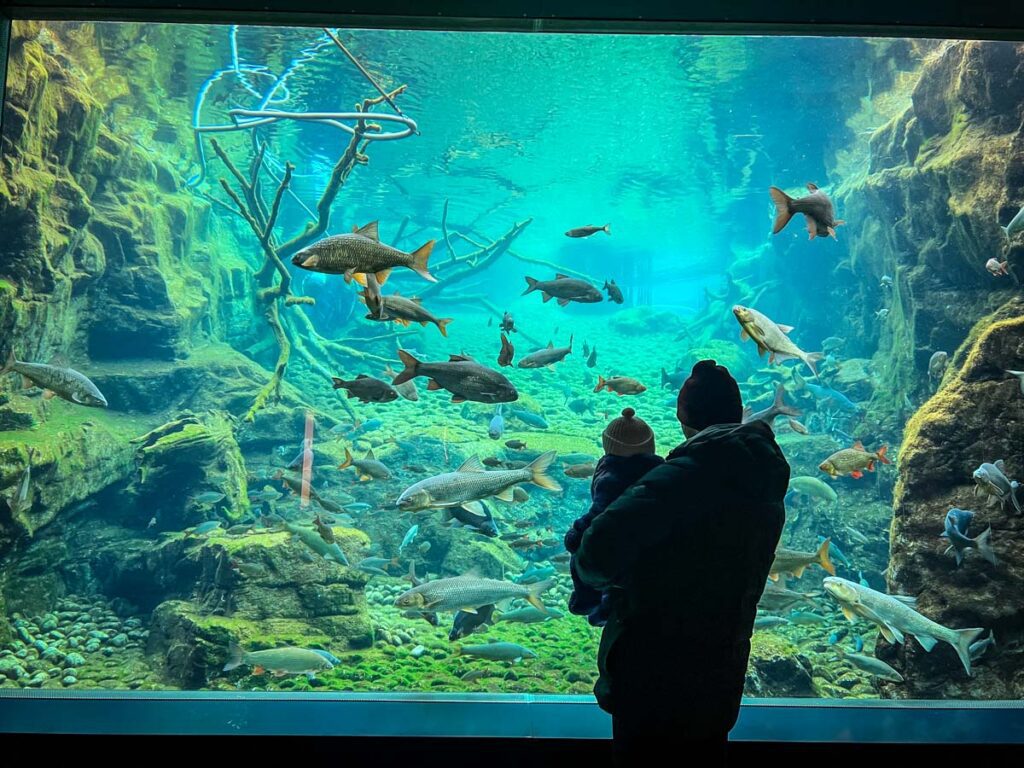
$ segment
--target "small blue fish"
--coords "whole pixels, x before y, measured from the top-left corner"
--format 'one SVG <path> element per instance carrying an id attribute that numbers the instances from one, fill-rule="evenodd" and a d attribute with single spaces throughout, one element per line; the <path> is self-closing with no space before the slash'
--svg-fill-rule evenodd
<path id="1" fill-rule="evenodd" d="M 190 531 L 191 535 L 203 535 L 211 532 L 221 527 L 221 522 L 216 520 L 210 520 L 212 521 L 207 521 L 196 526 Z"/>
<path id="2" fill-rule="evenodd" d="M 794 371 L 793 376 L 797 390 L 805 389 L 824 405 L 832 405 L 840 410 L 857 414 L 862 410 L 860 405 L 854 402 L 843 394 L 829 387 L 815 384 L 804 380 L 798 372 Z"/>
<path id="3" fill-rule="evenodd" d="M 509 415 L 529 426 L 541 429 L 547 429 L 550 425 L 543 416 L 529 411 L 510 409 Z"/>
<path id="4" fill-rule="evenodd" d="M 551 577 L 555 574 L 555 569 L 553 565 L 541 566 L 531 565 L 521 574 L 513 579 L 515 583 L 524 585 L 537 583 Z"/>
<path id="5" fill-rule="evenodd" d="M 828 638 L 828 645 L 835 645 L 847 635 L 849 631 L 847 627 L 842 627 L 831 632 Z"/>
<path id="6" fill-rule="evenodd" d="M 497 404 L 494 415 L 490 422 L 488 429 L 488 436 L 495 441 L 502 437 L 504 430 L 504 420 L 502 414 L 502 404 Z"/>
<path id="7" fill-rule="evenodd" d="M 859 583 L 862 586 L 870 588 L 870 585 L 867 579 L 863 575 L 862 571 L 858 571 L 858 575 Z"/>
<path id="8" fill-rule="evenodd" d="M 993 648 L 997 645 L 994 638 L 994 632 L 990 630 L 988 637 L 971 644 L 969 647 L 969 653 L 971 661 L 974 661 L 981 657 L 990 647 Z"/>
<path id="9" fill-rule="evenodd" d="M 862 635 L 857 635 L 855 638 L 854 648 L 855 646 L 855 652 L 859 653 L 863 651 L 864 647 L 864 641 Z"/>
<path id="10" fill-rule="evenodd" d="M 414 524 L 409 529 L 405 535 L 399 549 L 400 553 L 413 542 L 418 534 L 419 530 L 418 524 Z"/>
<path id="11" fill-rule="evenodd" d="M 853 568 L 849 560 L 836 544 L 834 542 L 829 545 L 829 552 L 830 558 L 841 563 L 848 568 Z M 818 541 L 819 545 L 825 541 L 825 537 L 818 535 Z"/>
<path id="12" fill-rule="evenodd" d="M 341 664 L 341 660 L 336 657 L 329 652 L 325 650 L 319 649 L 308 649 L 324 658 L 334 666 Z"/>
<path id="13" fill-rule="evenodd" d="M 361 502 L 354 502 L 343 506 L 343 509 L 349 512 L 363 512 L 371 509 L 372 505 Z"/>

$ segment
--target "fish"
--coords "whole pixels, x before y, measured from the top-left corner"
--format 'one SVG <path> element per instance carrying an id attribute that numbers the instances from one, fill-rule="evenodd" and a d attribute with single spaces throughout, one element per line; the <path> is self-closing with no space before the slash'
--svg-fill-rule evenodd
<path id="1" fill-rule="evenodd" d="M 512 365 L 515 353 L 514 347 L 504 333 L 501 334 L 501 348 L 497 360 L 499 367 L 507 367 Z"/>
<path id="2" fill-rule="evenodd" d="M 606 379 L 599 375 L 597 384 L 593 390 L 595 393 L 605 389 L 610 392 L 614 392 L 617 396 L 628 395 L 635 395 L 646 391 L 646 387 L 636 379 L 623 376 L 612 376 Z"/>
<path id="3" fill-rule="evenodd" d="M 825 617 L 812 611 L 792 610 L 787 618 L 791 623 L 799 625 L 808 625 L 828 623 L 828 619 Z"/>
<path id="4" fill-rule="evenodd" d="M 187 532 L 186 536 L 195 536 L 208 534 L 220 528 L 221 528 L 221 522 L 217 520 L 212 520 L 201 523 Z"/>
<path id="5" fill-rule="evenodd" d="M 455 318 L 439 318 L 422 306 L 422 301 L 417 297 L 407 298 L 402 296 L 397 291 L 393 294 L 380 296 L 380 300 L 383 316 L 375 317 L 372 310 L 366 319 L 374 319 L 384 321 L 393 321 L 406 327 L 412 323 L 419 323 L 422 327 L 431 324 L 436 325 L 442 336 L 447 337 L 447 327 Z M 361 299 L 369 309 L 371 298 L 367 289 L 361 293 Z"/>
<path id="6" fill-rule="evenodd" d="M 890 312 L 889 308 L 882 308 L 875 313 L 875 317 L 879 319 L 883 320 L 887 318 Z"/>
<path id="7" fill-rule="evenodd" d="M 28 510 L 31 506 L 31 465 L 33 454 L 33 449 L 27 448 L 26 463 L 20 478 L 15 485 L 15 491 L 8 497 L 7 502 L 12 518 L 17 518 Z M 155 524 L 155 518 L 150 527 Z"/>
<path id="8" fill-rule="evenodd" d="M 594 402 L 588 398 L 576 398 L 566 403 L 567 408 L 574 413 L 581 414 L 589 412 L 589 413 L 593 413 L 595 408 Z"/>
<path id="9" fill-rule="evenodd" d="M 661 387 L 669 389 L 679 389 L 689 376 L 689 372 L 681 369 L 668 373 L 665 368 L 661 368 Z"/>
<path id="10" fill-rule="evenodd" d="M 521 359 L 518 365 L 519 368 L 532 369 L 543 367 L 552 367 L 557 363 L 562 361 L 568 355 L 572 352 L 573 335 L 570 335 L 568 347 L 560 348 L 555 348 L 552 341 L 544 348 L 534 352 Z"/>
<path id="11" fill-rule="evenodd" d="M 583 238 L 588 237 L 598 232 L 604 232 L 610 236 L 610 223 L 600 227 L 588 224 L 584 226 L 571 229 L 565 232 L 565 236 L 572 238 Z"/>
<path id="12" fill-rule="evenodd" d="M 513 450 L 523 450 L 527 448 L 527 442 L 517 439 L 505 441 L 505 446 Z"/>
<path id="13" fill-rule="evenodd" d="M 437 282 L 428 269 L 428 261 L 436 241 L 430 240 L 410 253 L 380 243 L 378 222 L 374 221 L 360 228 L 354 228 L 353 232 L 324 238 L 302 249 L 293 256 L 292 263 L 299 268 L 319 273 L 344 275 L 346 283 L 356 278 L 358 282 L 365 282 L 365 278 L 361 279 L 356 275 L 373 272 L 379 284 L 384 284 L 393 268 L 400 267 L 409 268 L 430 282 Z"/>
<path id="14" fill-rule="evenodd" d="M 472 613 L 461 611 L 456 612 L 451 629 L 448 636 L 449 641 L 453 642 L 474 632 L 494 623 L 492 616 L 495 606 L 491 604 L 482 606 Z"/>
<path id="15" fill-rule="evenodd" d="M 308 494 L 310 499 L 315 502 L 323 509 L 328 512 L 335 514 L 342 514 L 343 510 L 341 506 L 334 502 L 320 496 L 311 483 L 308 488 Z M 290 490 L 295 495 L 301 496 L 302 492 L 302 481 L 297 479 L 286 476 L 283 472 L 279 471 L 274 474 L 273 478 L 280 482 Z"/>
<path id="16" fill-rule="evenodd" d="M 803 435 L 807 435 L 808 431 L 807 427 L 800 422 L 792 418 L 788 418 L 787 423 L 791 429 L 799 434 Z"/>
<path id="17" fill-rule="evenodd" d="M 815 477 L 805 476 L 796 476 L 790 478 L 789 489 L 796 492 L 810 497 L 814 497 L 833 505 L 838 502 L 838 496 L 835 490 L 831 486 Z"/>
<path id="18" fill-rule="evenodd" d="M 743 341 L 750 339 L 754 340 L 760 356 L 769 351 L 769 363 L 772 364 L 789 359 L 801 359 L 806 365 L 817 378 L 816 363 L 822 359 L 822 353 L 807 353 L 800 349 L 788 336 L 793 327 L 776 323 L 757 310 L 739 305 L 735 305 L 732 310 L 741 328 L 740 337 Z"/>
<path id="19" fill-rule="evenodd" d="M 452 394 L 452 402 L 457 403 L 468 401 L 488 403 L 514 402 L 519 397 L 514 385 L 503 375 L 486 367 L 464 355 L 451 355 L 448 362 L 422 362 L 404 350 L 399 349 L 398 354 L 405 367 L 391 383 L 396 386 L 419 376 L 429 377 L 428 391 L 444 389 Z"/>
<path id="20" fill-rule="evenodd" d="M 328 651 L 321 649 L 308 649 L 321 656 L 329 662 L 334 666 L 341 664 L 341 660 L 332 654 Z"/>
<path id="21" fill-rule="evenodd" d="M 887 595 L 838 577 L 830 576 L 823 579 L 823 586 L 826 592 L 838 602 L 845 617 L 852 623 L 858 616 L 876 624 L 887 641 L 892 644 L 905 642 L 905 634 L 914 635 L 925 650 L 930 652 L 938 641 L 946 642 L 954 648 L 969 677 L 971 673 L 969 647 L 985 630 L 981 628 L 953 629 L 945 627 L 929 619 L 916 611 L 916 598 L 907 596 Z"/>
<path id="22" fill-rule="evenodd" d="M 554 450 L 542 454 L 521 469 L 486 471 L 477 456 L 469 457 L 456 471 L 433 476 L 420 481 L 403 491 L 396 502 L 396 506 L 405 511 L 417 511 L 425 509 L 451 507 L 494 496 L 504 501 L 513 501 L 513 486 L 523 482 L 529 482 L 551 491 L 561 491 L 561 486 L 547 475 L 547 471 L 557 454 Z"/>
<path id="23" fill-rule="evenodd" d="M 790 417 L 797 417 L 802 415 L 802 411 L 794 407 L 785 405 L 784 400 L 785 391 L 784 386 L 780 383 L 777 388 L 773 403 L 768 408 L 755 412 L 748 406 L 744 407 L 742 423 L 746 424 L 758 421 L 762 421 L 773 427 L 774 419 L 782 415 Z"/>
<path id="24" fill-rule="evenodd" d="M 821 345 L 823 353 L 833 353 L 838 351 L 844 347 L 846 342 L 844 338 L 831 336 L 823 340 Z"/>
<path id="25" fill-rule="evenodd" d="M 389 383 L 360 373 L 354 380 L 346 381 L 337 377 L 332 377 L 334 389 L 346 389 L 349 398 L 357 397 L 363 403 L 375 402 L 380 403 L 390 402 L 398 399 L 399 395 L 396 389 Z"/>
<path id="26" fill-rule="evenodd" d="M 1009 374 L 1018 378 L 1019 382 L 1020 389 L 1022 394 L 1024 394 L 1024 371 L 1006 370 L 1005 372 Z"/>
<path id="27" fill-rule="evenodd" d="M 570 302 L 585 303 L 600 303 L 603 299 L 601 292 L 587 281 L 558 273 L 554 280 L 544 281 L 539 281 L 529 276 L 525 277 L 528 286 L 523 295 L 536 291 L 542 292 L 542 302 L 546 302 L 555 297 L 559 306 L 567 306 Z"/>
<path id="28" fill-rule="evenodd" d="M 517 332 L 513 315 L 506 310 L 503 314 L 502 320 L 498 327 L 503 333 L 510 333 Z"/>
<path id="29" fill-rule="evenodd" d="M 370 567 L 382 569 L 385 569 L 390 566 L 397 566 L 398 562 L 397 558 L 390 558 L 373 556 L 369 556 L 360 561 L 357 565 L 357 567 Z"/>
<path id="30" fill-rule="evenodd" d="M 353 459 L 351 452 L 346 447 L 344 463 L 337 466 L 340 471 L 351 466 L 355 469 L 360 481 L 365 482 L 373 479 L 386 480 L 391 479 L 391 472 L 384 464 L 376 459 L 372 449 L 369 449 L 363 459 Z"/>
<path id="31" fill-rule="evenodd" d="M 336 539 L 333 530 L 328 524 L 323 521 L 319 515 L 315 515 L 313 519 L 314 526 L 317 532 L 324 541 L 329 544 L 335 543 Z"/>
<path id="32" fill-rule="evenodd" d="M 956 567 L 961 565 L 968 549 L 976 549 L 981 556 L 993 565 L 997 565 L 998 561 L 990 545 L 991 531 L 990 527 L 973 539 L 967 535 L 969 524 L 975 513 L 969 511 L 951 507 L 944 518 L 944 529 L 940 536 L 950 541 L 950 546 L 945 552 L 955 551 Z"/>
<path id="33" fill-rule="evenodd" d="M 985 264 L 986 270 L 995 277 L 998 277 L 1004 275 L 1009 275 L 1008 264 L 1007 260 L 1000 261 L 995 258 L 990 258 Z"/>
<path id="34" fill-rule="evenodd" d="M 937 351 L 929 358 L 928 369 L 928 373 L 929 377 L 936 380 L 941 378 L 948 364 L 948 354 L 944 351 Z"/>
<path id="35" fill-rule="evenodd" d="M 495 413 L 490 422 L 488 428 L 488 434 L 489 438 L 496 440 L 500 439 L 504 431 L 505 424 L 502 412 L 502 405 L 498 404 L 495 409 Z"/>
<path id="36" fill-rule="evenodd" d="M 606 280 L 603 286 L 603 290 L 607 292 L 609 300 L 617 304 L 624 304 L 624 298 L 622 292 L 613 279 L 609 280 Z"/>
<path id="37" fill-rule="evenodd" d="M 597 361 L 597 350 L 595 346 L 592 350 L 586 361 L 587 368 L 595 368 Z"/>
<path id="38" fill-rule="evenodd" d="M 829 236 L 836 240 L 835 228 L 844 224 L 843 220 L 836 220 L 833 205 L 828 196 L 813 183 L 807 183 L 809 194 L 796 200 L 774 185 L 769 188 L 770 195 L 776 207 L 776 215 L 771 234 L 778 234 L 789 222 L 794 214 L 799 213 L 804 215 L 810 239 L 820 236 Z"/>
<path id="39" fill-rule="evenodd" d="M 402 553 L 405 548 L 412 544 L 419 532 L 419 525 L 414 523 L 408 530 L 404 536 L 399 548 L 399 553 Z"/>
<path id="40" fill-rule="evenodd" d="M 761 629 L 765 629 L 788 624 L 788 620 L 784 618 L 776 616 L 763 616 L 755 618 L 753 626 L 754 630 Z"/>
<path id="41" fill-rule="evenodd" d="M 584 358 L 588 357 L 590 353 L 590 349 L 588 343 L 584 341 L 582 346 L 582 350 Z"/>
<path id="42" fill-rule="evenodd" d="M 208 491 L 196 495 L 191 498 L 192 502 L 201 506 L 208 506 L 216 504 L 225 498 L 225 494 L 223 493 L 212 491 Z"/>
<path id="43" fill-rule="evenodd" d="M 765 610 L 785 610 L 805 603 L 817 608 L 821 607 L 814 594 L 802 593 L 790 590 L 769 580 L 763 591 L 761 598 L 758 603 L 758 608 Z"/>
<path id="44" fill-rule="evenodd" d="M 1023 230 L 1024 230 L 1024 207 L 1022 207 L 1005 227 L 1000 227 L 1008 239 L 1012 238 L 1016 234 Z"/>
<path id="45" fill-rule="evenodd" d="M 460 576 L 429 581 L 414 587 L 397 597 L 395 601 L 396 607 L 445 612 L 463 611 L 474 614 L 482 606 L 498 603 L 515 598 L 522 598 L 541 611 L 546 611 L 540 596 L 555 583 L 552 578 L 530 585 L 519 585 L 506 581 L 482 578 L 473 572 Z"/>
<path id="46" fill-rule="evenodd" d="M 359 435 L 365 434 L 380 428 L 383 424 L 383 420 L 374 418 L 364 422 L 357 419 L 351 424 L 340 424 L 331 430 L 332 433 L 338 434 L 347 435 L 353 438 Z"/>
<path id="47" fill-rule="evenodd" d="M 580 479 L 585 478 L 592 477 L 596 470 L 596 465 L 592 463 L 586 463 L 582 464 L 563 465 L 563 471 L 568 477 Z"/>
<path id="48" fill-rule="evenodd" d="M 1010 481 L 1005 472 L 1005 465 L 1002 459 L 991 463 L 982 463 L 974 472 L 972 476 L 975 482 L 975 495 L 981 494 L 989 496 L 989 504 L 999 503 L 1004 509 L 1009 500 L 1017 512 L 1022 513 L 1020 504 L 1016 494 L 1019 484 L 1015 481 Z"/>
<path id="49" fill-rule="evenodd" d="M 454 520 L 465 526 L 473 529 L 480 534 L 493 538 L 498 536 L 498 530 L 490 510 L 480 501 L 471 501 L 461 505 L 443 508 L 442 522 L 445 523 Z"/>
<path id="50" fill-rule="evenodd" d="M 547 606 L 544 613 L 532 606 L 529 606 L 501 613 L 498 618 L 499 622 L 517 623 L 528 624 L 541 623 L 565 617 L 562 613 L 555 609 Z"/>
<path id="51" fill-rule="evenodd" d="M 880 279 L 880 287 L 884 289 L 887 288 L 891 288 L 893 284 L 893 278 L 888 275 L 883 275 Z"/>
<path id="52" fill-rule="evenodd" d="M 479 645 L 467 645 L 456 647 L 455 654 L 485 659 L 495 661 L 509 661 L 517 664 L 525 658 L 537 658 L 537 654 L 530 650 L 516 643 L 504 642 L 495 642 Z"/>
<path id="53" fill-rule="evenodd" d="M 834 541 L 829 543 L 829 558 L 843 565 L 848 568 L 852 568 L 852 564 L 835 542 Z M 825 541 L 826 537 L 819 535 L 817 537 L 819 545 Z"/>
<path id="54" fill-rule="evenodd" d="M 553 566 L 539 566 L 534 564 L 528 567 L 523 573 L 518 576 L 513 578 L 514 582 L 520 584 L 528 584 L 535 583 L 554 576 L 555 570 Z"/>
<path id="55" fill-rule="evenodd" d="M 505 466 L 505 462 L 500 459 L 496 457 L 486 457 L 481 461 L 484 465 L 492 468 Z"/>
<path id="56" fill-rule="evenodd" d="M 0 370 L 0 375 L 14 372 L 20 374 L 24 381 L 28 381 L 44 390 L 44 400 L 57 396 L 69 402 L 89 407 L 108 408 L 108 401 L 92 381 L 83 374 L 71 368 L 45 364 L 24 362 L 16 359 L 13 349 L 10 349 L 6 361 Z"/>
<path id="57" fill-rule="evenodd" d="M 819 469 L 834 478 L 848 473 L 853 479 L 859 479 L 863 477 L 863 470 L 874 471 L 876 461 L 886 464 L 893 464 L 886 456 L 887 446 L 883 445 L 874 453 L 866 451 L 862 443 L 858 439 L 852 447 L 835 452 L 819 465 Z"/>
<path id="58" fill-rule="evenodd" d="M 303 543 L 311 550 L 323 558 L 345 566 L 349 566 L 349 562 L 337 542 L 329 543 L 323 539 L 319 532 L 291 522 L 283 522 L 284 528 Z"/>
<path id="59" fill-rule="evenodd" d="M 791 574 L 796 578 L 800 578 L 807 567 L 814 564 L 819 565 L 831 575 L 835 576 L 835 569 L 829 557 L 830 539 L 825 539 L 815 552 L 803 552 L 780 547 L 776 551 L 774 559 L 769 571 L 769 578 L 774 581 L 778 581 L 780 574 Z"/>
<path id="60" fill-rule="evenodd" d="M 838 654 L 856 668 L 872 676 L 892 682 L 903 683 L 904 679 L 901 674 L 887 663 L 874 657 L 845 651 L 840 645 L 836 647 Z"/>
<path id="61" fill-rule="evenodd" d="M 475 669 L 467 671 L 459 679 L 465 682 L 472 682 L 487 676 L 489 672 L 485 669 Z"/>
<path id="62" fill-rule="evenodd" d="M 549 424 L 542 414 L 537 414 L 530 411 L 515 409 L 510 409 L 509 416 L 529 426 L 541 429 L 547 429 Z"/>
<path id="63" fill-rule="evenodd" d="M 303 439 L 303 446 L 286 468 L 290 470 L 301 470 L 308 456 L 310 465 L 312 465 L 314 455 L 309 441 Z"/>
<path id="64" fill-rule="evenodd" d="M 324 656 L 312 650 L 294 647 L 285 647 L 245 653 L 237 644 L 232 643 L 229 652 L 229 659 L 222 669 L 226 672 L 243 665 L 255 667 L 254 674 L 261 674 L 264 669 L 277 676 L 288 674 L 312 674 L 318 671 L 333 669 L 333 663 Z"/>
<path id="65" fill-rule="evenodd" d="M 868 544 L 870 540 L 867 536 L 855 528 L 849 525 L 845 525 L 843 529 L 846 533 L 850 540 L 862 545 Z"/>
<path id="66" fill-rule="evenodd" d="M 392 384 L 394 388 L 402 398 L 408 401 L 415 402 L 419 400 L 418 390 L 414 380 L 409 380 L 396 386 Z M 392 369 L 390 365 L 386 365 L 383 371 L 384 376 L 393 380 L 398 374 Z"/>
<path id="67" fill-rule="evenodd" d="M 996 647 L 996 642 L 994 638 L 994 633 L 991 629 L 987 637 L 971 644 L 969 648 L 969 655 L 972 662 L 977 660 L 989 650 L 987 649 Z"/>
<path id="68" fill-rule="evenodd" d="M 378 321 L 386 321 L 391 319 L 385 311 L 383 297 L 380 288 L 380 284 L 377 280 L 375 273 L 365 273 L 366 287 L 362 294 L 361 299 L 369 311 L 369 314 L 365 318 Z"/>
<path id="69" fill-rule="evenodd" d="M 859 414 L 862 409 L 861 405 L 852 401 L 842 393 L 829 387 L 815 384 L 804 380 L 797 371 L 793 371 L 793 380 L 797 391 L 807 390 L 814 397 L 825 405 L 829 405 L 842 411 L 850 413 Z"/>
<path id="70" fill-rule="evenodd" d="M 517 486 L 513 488 L 513 503 L 527 503 L 530 499 L 530 495 L 521 487 Z"/>

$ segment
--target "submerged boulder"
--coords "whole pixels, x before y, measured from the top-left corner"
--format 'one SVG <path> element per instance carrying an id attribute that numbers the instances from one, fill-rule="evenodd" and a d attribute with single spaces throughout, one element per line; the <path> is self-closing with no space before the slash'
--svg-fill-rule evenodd
<path id="1" fill-rule="evenodd" d="M 1013 648 L 1024 639 L 1024 609 L 1019 596 L 1024 593 L 1024 519 L 1010 506 L 990 506 L 976 494 L 972 474 L 982 463 L 1005 459 L 1007 476 L 1024 481 L 1021 447 L 1024 443 L 1024 401 L 1018 380 L 1004 371 L 1024 369 L 1024 299 L 1011 299 L 994 314 L 980 321 L 954 357 L 941 389 L 921 407 L 907 427 L 895 495 L 889 571 L 889 592 L 916 596 L 920 613 L 951 628 L 980 627 L 995 630 L 998 646 L 987 653 L 973 676 L 968 678 L 952 650 L 944 643 L 928 654 L 912 639 L 888 653 L 900 659 L 907 684 L 892 687 L 892 694 L 901 697 L 1001 698 L 1014 699 L 1024 696 L 1024 684 L 1018 674 L 1021 656 Z M 944 516 L 951 506 L 976 512 L 967 535 L 975 537 L 991 526 L 991 544 L 1000 563 L 994 566 L 971 550 L 958 568 L 952 554 L 945 554 L 949 542 L 941 537 Z"/>

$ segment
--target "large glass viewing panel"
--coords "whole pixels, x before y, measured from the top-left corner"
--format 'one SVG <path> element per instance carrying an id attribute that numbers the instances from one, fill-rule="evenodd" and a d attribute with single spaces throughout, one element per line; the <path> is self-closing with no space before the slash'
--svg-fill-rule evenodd
<path id="1" fill-rule="evenodd" d="M 604 426 L 629 406 L 653 428 L 661 456 L 681 442 L 675 394 L 696 360 L 712 357 L 735 375 L 752 419 L 769 420 L 792 470 L 786 525 L 753 635 L 746 694 L 765 699 L 1020 700 L 1024 687 L 1022 642 L 1024 459 L 1024 190 L 1022 45 L 1007 42 L 796 37 L 530 34 L 17 20 L 11 24 L 0 152 L 0 566 L 0 695 L 40 692 L 165 691 L 322 695 L 463 694 L 572 695 L 589 704 L 600 630 L 571 612 L 566 529 L 587 509 Z M 738 563 L 718 562 L 671 589 L 702 589 Z M 458 575 L 478 580 L 462 614 L 447 593 Z M 666 647 L 663 664 L 700 664 Z"/>

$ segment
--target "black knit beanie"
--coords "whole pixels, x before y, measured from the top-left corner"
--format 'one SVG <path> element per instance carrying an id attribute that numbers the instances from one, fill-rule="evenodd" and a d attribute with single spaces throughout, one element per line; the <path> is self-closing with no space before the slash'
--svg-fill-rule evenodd
<path id="1" fill-rule="evenodd" d="M 681 387 L 677 401 L 677 417 L 681 424 L 700 431 L 712 425 L 730 423 L 740 423 L 743 415 L 742 400 L 738 386 L 726 367 L 715 364 L 715 360 L 702 360 L 695 364 L 690 375 Z"/>

